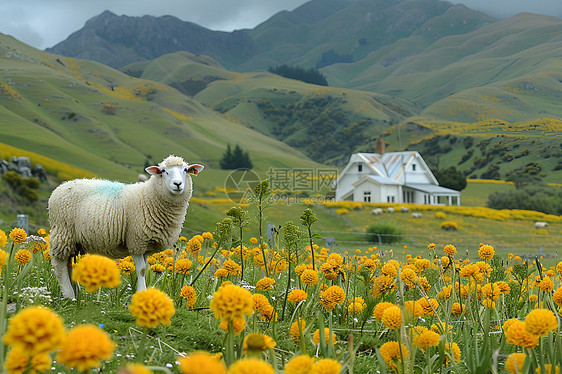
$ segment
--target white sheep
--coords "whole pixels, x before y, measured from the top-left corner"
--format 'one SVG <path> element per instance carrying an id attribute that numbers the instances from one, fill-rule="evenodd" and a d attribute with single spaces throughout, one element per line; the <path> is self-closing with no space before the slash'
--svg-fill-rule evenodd
<path id="1" fill-rule="evenodd" d="M 417 212 L 413 212 L 412 214 L 411 212 L 411 216 L 414 218 L 422 218 L 422 213 Z"/>
<path id="2" fill-rule="evenodd" d="M 383 213 L 383 209 L 381 208 L 376 208 L 372 210 L 372 214 L 375 215 L 379 215 Z"/>
<path id="3" fill-rule="evenodd" d="M 392 213 L 396 212 L 395 211 L 395 208 L 393 207 L 388 207 L 387 210 L 387 212 Z"/>
<path id="4" fill-rule="evenodd" d="M 86 253 L 94 253 L 113 258 L 120 258 L 131 255 L 134 261 L 138 278 L 137 291 L 146 289 L 145 275 L 147 256 L 170 247 L 178 240 L 185 218 L 189 200 L 192 194 L 192 182 L 189 174 L 196 174 L 203 170 L 204 166 L 197 164 L 189 165 L 181 157 L 169 156 L 157 166 L 150 166 L 145 169 L 152 176 L 145 182 L 127 184 L 97 179 L 78 179 L 63 183 L 54 190 L 49 200 L 48 206 L 51 229 L 50 242 L 53 268 L 59 282 L 64 297 L 71 298 L 76 297 L 71 279 L 72 269 L 71 258 L 79 254 Z"/>
<path id="5" fill-rule="evenodd" d="M 407 213 L 411 210 L 409 208 L 405 207 L 400 207 L 400 212 L 403 213 Z"/>
<path id="6" fill-rule="evenodd" d="M 538 229 L 544 228 L 548 227 L 548 222 L 535 222 L 535 228 Z"/>

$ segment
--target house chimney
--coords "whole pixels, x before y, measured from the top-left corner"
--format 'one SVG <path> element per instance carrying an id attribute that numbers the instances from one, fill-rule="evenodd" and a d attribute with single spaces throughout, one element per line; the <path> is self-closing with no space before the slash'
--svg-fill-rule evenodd
<path id="1" fill-rule="evenodd" d="M 385 152 L 385 143 L 383 139 L 381 138 L 379 138 L 376 143 L 375 149 L 375 153 L 381 155 L 383 155 Z"/>

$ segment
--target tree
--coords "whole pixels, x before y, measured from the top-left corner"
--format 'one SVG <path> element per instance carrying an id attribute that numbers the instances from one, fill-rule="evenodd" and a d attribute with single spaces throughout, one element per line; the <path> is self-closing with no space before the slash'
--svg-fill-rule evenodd
<path id="1" fill-rule="evenodd" d="M 232 151 L 230 144 L 227 144 L 227 148 L 220 162 L 220 167 L 227 170 L 234 169 L 244 168 L 245 169 L 251 169 L 253 166 L 248 153 L 243 151 L 239 144 L 236 145 Z"/>
<path id="2" fill-rule="evenodd" d="M 462 172 L 457 170 L 454 166 L 452 166 L 446 169 L 438 169 L 433 171 L 434 175 L 438 180 L 440 185 L 444 187 L 450 188 L 455 190 L 460 191 L 466 188 L 467 182 L 465 177 Z"/>

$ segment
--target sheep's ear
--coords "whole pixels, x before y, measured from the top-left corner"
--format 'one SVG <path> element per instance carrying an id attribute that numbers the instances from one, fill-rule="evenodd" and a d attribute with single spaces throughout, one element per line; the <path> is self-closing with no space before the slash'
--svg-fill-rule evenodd
<path id="1" fill-rule="evenodd" d="M 148 173 L 152 175 L 158 175 L 162 173 L 162 172 L 158 166 L 150 166 L 144 169 Z"/>
<path id="2" fill-rule="evenodd" d="M 204 169 L 204 166 L 199 164 L 191 164 L 193 165 L 189 165 L 187 169 L 187 173 L 190 173 L 196 175 Z"/>

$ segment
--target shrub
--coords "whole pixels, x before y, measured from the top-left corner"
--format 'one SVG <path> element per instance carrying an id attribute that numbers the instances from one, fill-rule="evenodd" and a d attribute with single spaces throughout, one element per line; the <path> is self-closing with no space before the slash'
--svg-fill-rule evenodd
<path id="1" fill-rule="evenodd" d="M 338 208 L 340 209 L 336 209 L 335 212 L 339 215 L 347 215 L 349 212 L 349 210 L 345 208 Z"/>
<path id="2" fill-rule="evenodd" d="M 435 217 L 439 219 L 444 219 L 446 216 L 445 212 L 438 211 L 436 212 L 435 213 Z"/>
<path id="3" fill-rule="evenodd" d="M 452 221 L 446 221 L 441 223 L 440 228 L 447 231 L 454 231 L 458 230 L 458 225 L 456 222 Z"/>
<path id="4" fill-rule="evenodd" d="M 366 231 L 369 235 L 367 237 L 369 242 L 378 243 L 394 243 L 400 241 L 400 235 L 403 235 L 403 233 L 399 227 L 394 224 L 390 222 L 381 221 L 370 225 Z"/>

